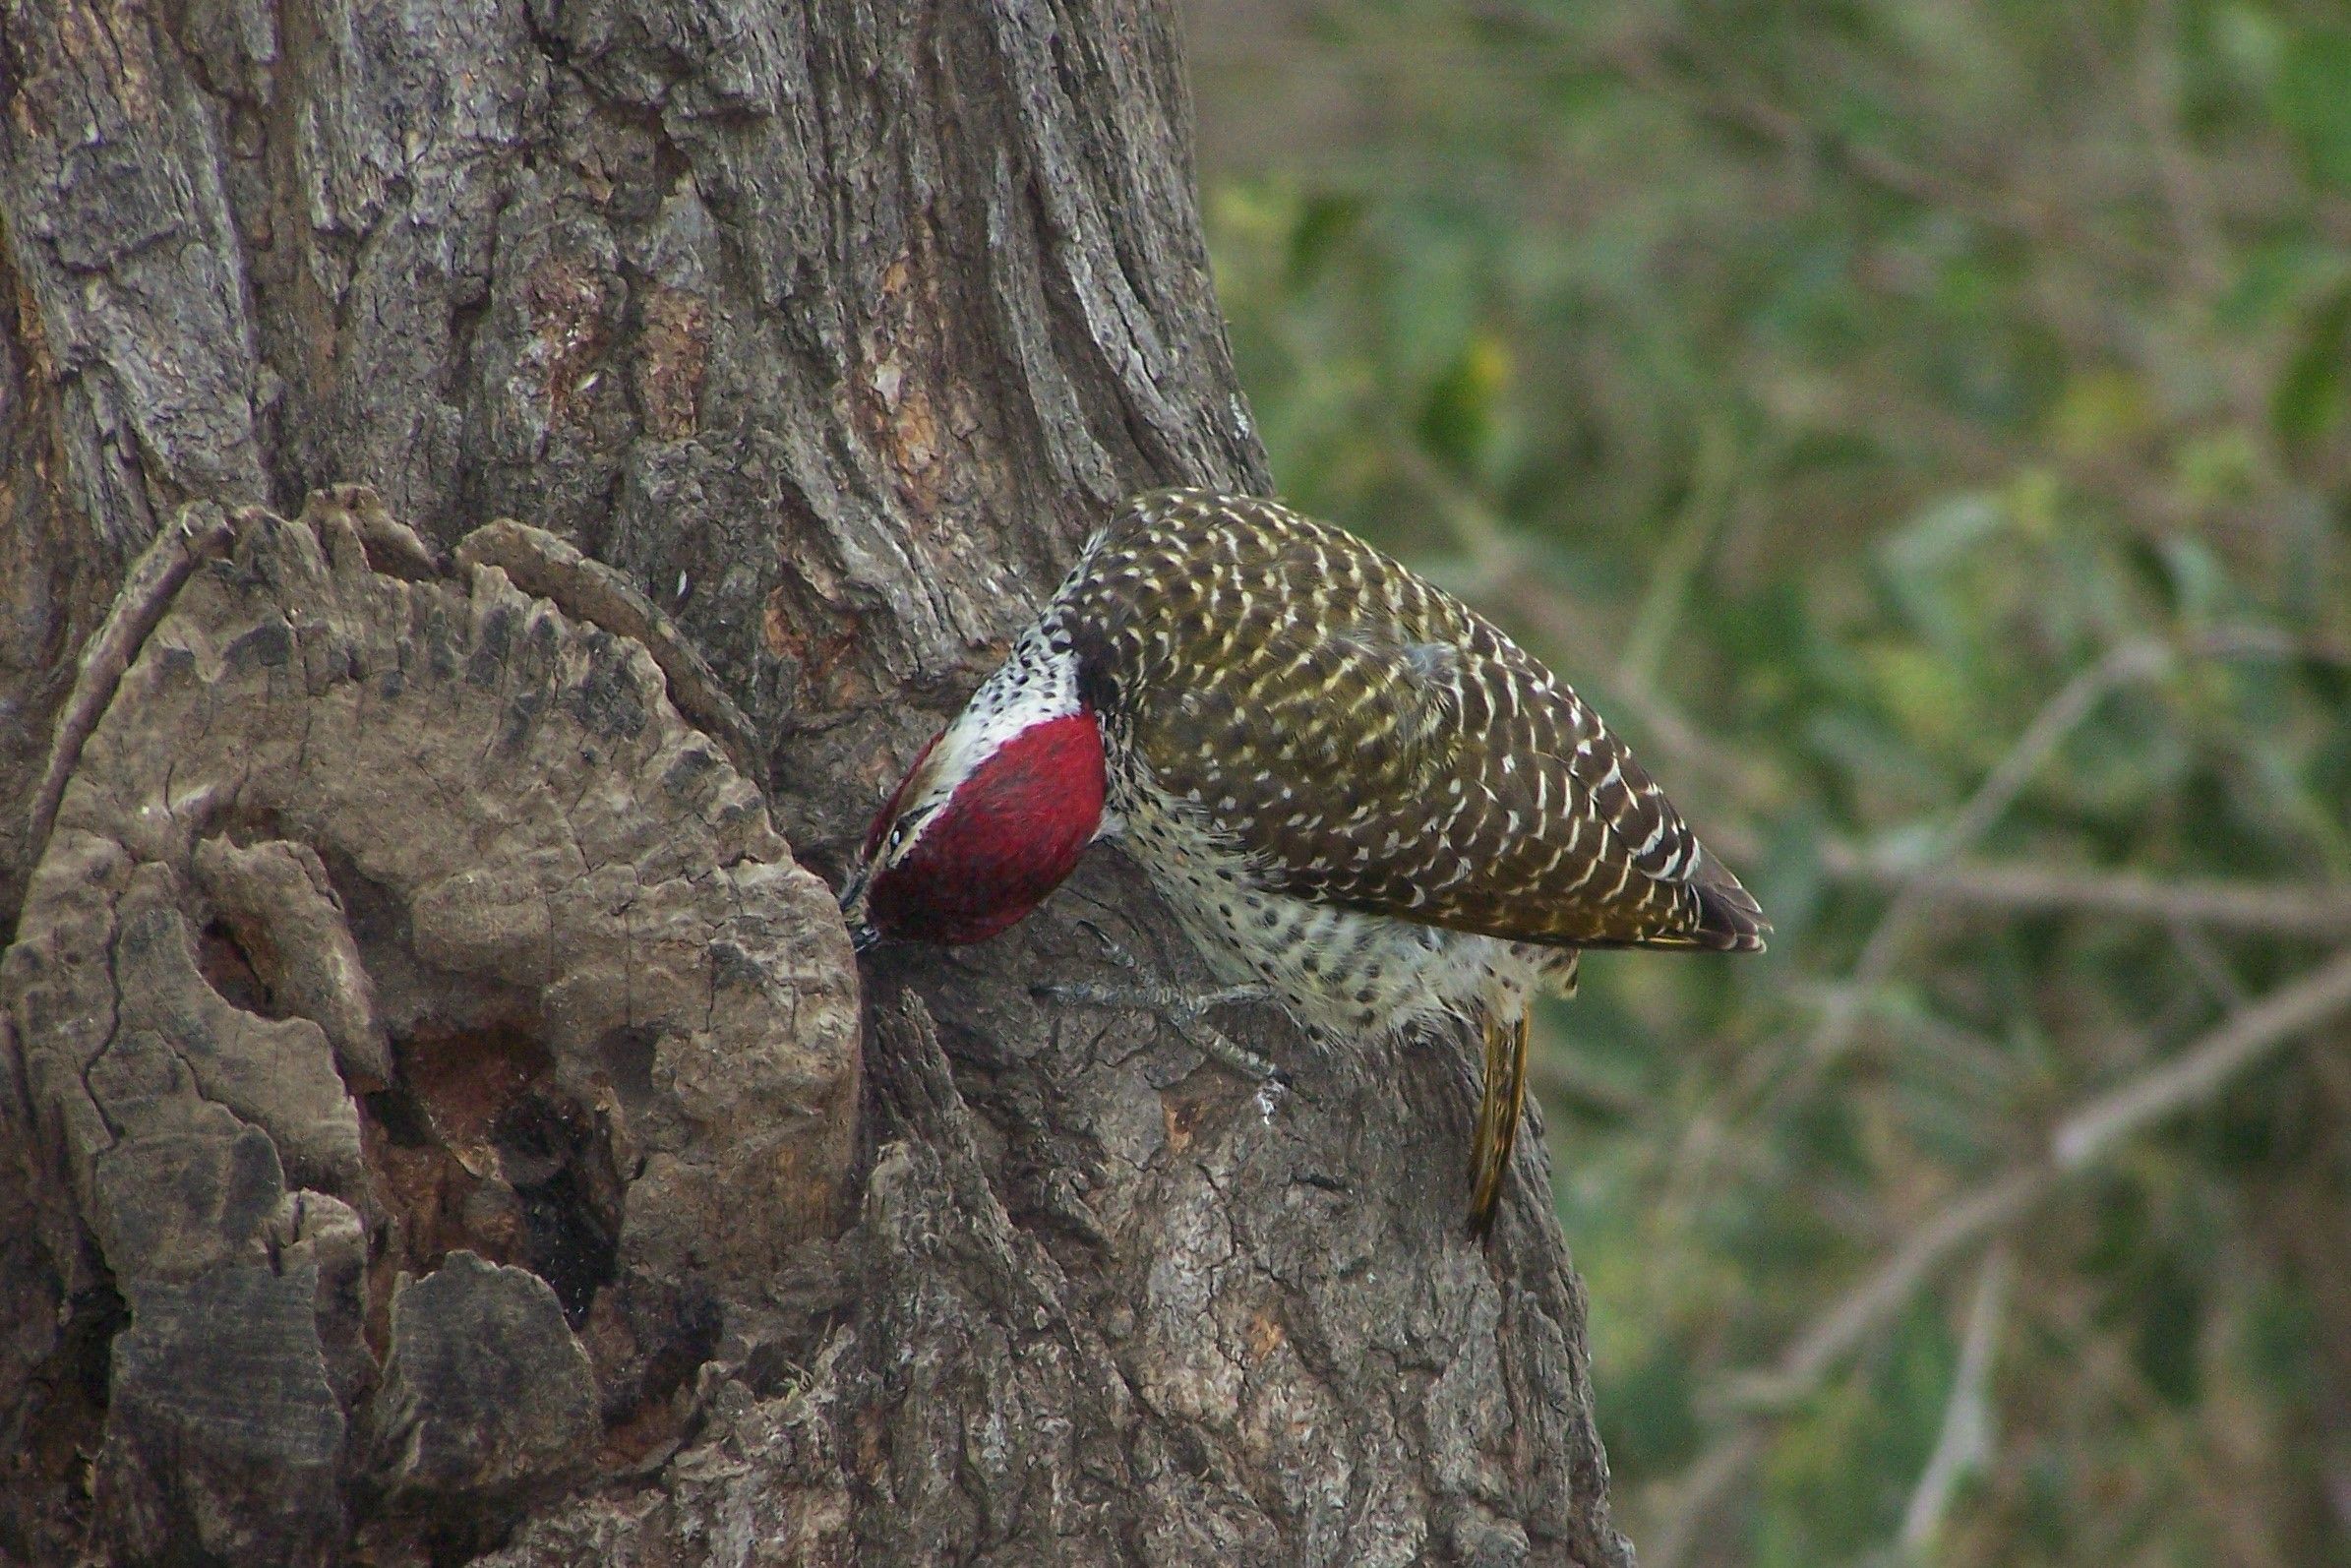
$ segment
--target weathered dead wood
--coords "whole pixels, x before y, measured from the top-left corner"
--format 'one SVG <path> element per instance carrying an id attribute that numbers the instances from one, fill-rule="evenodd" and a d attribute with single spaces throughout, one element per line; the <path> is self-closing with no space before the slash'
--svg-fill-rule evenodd
<path id="1" fill-rule="evenodd" d="M 128 1560 L 198 1549 L 225 1560 L 338 1561 L 357 1522 L 385 1538 L 499 1533 L 523 1501 L 676 1442 L 734 1289 L 761 1311 L 760 1283 L 804 1243 L 838 1230 L 856 1147 L 856 976 L 827 890 L 790 861 L 757 794 L 677 711 L 643 648 L 518 591 L 497 567 L 415 580 L 379 572 L 370 553 L 431 559 L 363 493 L 335 492 L 293 523 L 248 509 L 210 565 L 133 573 L 146 638 L 91 666 L 104 697 L 68 775 L 0 982 L 21 1061 L 32 1151 L 63 1182 L 45 1236 L 67 1298 L 130 1319 L 113 1352 L 91 1509 L 94 1539 Z M 533 532 L 509 524 L 496 537 L 517 559 Z M 152 552 L 189 559 L 181 528 Z"/>

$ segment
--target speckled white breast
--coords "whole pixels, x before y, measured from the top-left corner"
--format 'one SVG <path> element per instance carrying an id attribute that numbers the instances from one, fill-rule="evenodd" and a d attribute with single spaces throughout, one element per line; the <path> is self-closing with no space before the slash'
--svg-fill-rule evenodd
<path id="1" fill-rule="evenodd" d="M 1192 811 L 1148 786 L 1125 785 L 1115 769 L 1111 802 L 1126 849 L 1166 896 L 1206 960 L 1227 984 L 1264 984 L 1302 1026 L 1334 1041 L 1376 1038 L 1455 1016 L 1515 1017 L 1531 991 L 1573 989 L 1574 952 L 1436 928 L 1314 903 L 1263 889 L 1243 857 L 1197 824 Z"/>

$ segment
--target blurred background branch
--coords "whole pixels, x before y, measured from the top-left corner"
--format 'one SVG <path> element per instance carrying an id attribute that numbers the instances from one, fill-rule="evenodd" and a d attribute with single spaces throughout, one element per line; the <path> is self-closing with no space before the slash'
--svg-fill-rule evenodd
<path id="1" fill-rule="evenodd" d="M 1768 1371 L 1730 1378 L 1724 1392 L 1741 1414 L 1727 1438 L 1692 1471 L 1699 1479 L 1648 1555 L 1652 1564 L 1678 1565 L 1724 1492 L 1763 1450 L 1752 1424 L 1801 1405 L 1837 1365 L 1852 1355 L 1937 1274 L 1972 1245 L 2011 1227 L 2059 1189 L 2062 1180 L 2082 1175 L 2137 1132 L 2217 1095 L 2238 1072 L 2351 1007 L 2351 947 L 2327 964 L 2236 1015 L 2174 1059 L 2091 1100 L 2063 1118 L 2048 1139 L 2048 1154 L 1947 1205 L 1924 1224 L 1860 1286 L 1839 1298 Z M 1908 1542 L 1918 1505 L 1914 1499 L 1903 1526 Z M 1958 1378 L 1968 1377 L 1963 1354 Z"/>
<path id="2" fill-rule="evenodd" d="M 1981 1265 L 1967 1313 L 1959 1361 L 1936 1445 L 1905 1509 L 1899 1542 L 1911 1555 L 1925 1552 L 1941 1533 L 1961 1480 L 1981 1471 L 1993 1458 L 1994 1426 L 1989 1384 L 2013 1273 L 2006 1245 L 1994 1245 Z"/>
<path id="3" fill-rule="evenodd" d="M 1831 875 L 1883 889 L 1913 888 L 1940 908 L 1959 906 L 1997 914 L 2075 912 L 2135 921 L 2199 925 L 2321 937 L 2351 933 L 2351 886 L 2162 879 L 2136 874 L 1963 862 L 1926 870 L 1915 870 L 1889 856 L 1873 856 L 1834 841 L 1823 846 L 1823 867 Z"/>
<path id="4" fill-rule="evenodd" d="M 1213 251 L 1238 361 L 1283 488 L 1470 595 L 1540 651 L 1621 731 L 1776 919 L 1773 951 L 1756 964 L 1594 955 L 1578 1001 L 1548 1016 L 1539 1068 L 1566 1227 L 1592 1297 L 1596 1377 L 1621 1513 L 1645 1559 L 1701 1568 L 1856 1563 L 2294 1565 L 2351 1560 L 2351 1028 L 2342 999 L 2351 881 L 2351 19 L 2321 0 L 2106 0 L 2056 9 L 1895 0 L 1796 9 L 1709 1 L 1191 0 L 1190 29 Z"/>

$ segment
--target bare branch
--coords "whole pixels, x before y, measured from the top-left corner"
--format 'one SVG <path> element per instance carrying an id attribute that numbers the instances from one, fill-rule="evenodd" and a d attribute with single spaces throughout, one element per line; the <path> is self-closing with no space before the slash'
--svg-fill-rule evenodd
<path id="1" fill-rule="evenodd" d="M 1965 905 L 2001 912 L 2076 912 L 2170 925 L 2181 924 L 2311 936 L 2337 936 L 2351 932 L 2351 886 L 2218 879 L 2165 879 L 2138 874 L 1990 863 L 1961 863 L 1923 870 L 1844 844 L 1831 844 L 1824 852 L 1824 867 L 1833 877 L 1888 888 L 1916 887 L 1922 900 L 1941 906 Z"/>
<path id="2" fill-rule="evenodd" d="M 1617 677 L 1619 686 L 1644 690 L 1650 688 L 1698 573 L 1729 511 L 1738 480 L 1735 445 L 1721 416 L 1714 415 L 1702 419 L 1689 495 L 1669 528 L 1626 637 Z"/>
<path id="3" fill-rule="evenodd" d="M 83 647 L 73 694 L 57 721 L 46 766 L 34 795 L 23 853 L 25 870 L 30 871 L 45 847 L 64 791 L 89 737 L 103 714 L 120 682 L 182 584 L 202 564 L 224 553 L 232 536 L 232 523 L 216 506 L 194 506 L 182 511 L 134 563 L 102 627 Z"/>
<path id="4" fill-rule="evenodd" d="M 2046 761 L 2107 695 L 2127 685 L 2153 678 L 2173 667 L 2174 649 L 2159 639 L 2140 636 L 2114 646 L 2095 664 L 2078 673 L 2046 702 L 1965 803 L 1936 836 L 1934 847 L 1922 860 L 1922 868 L 1965 853 L 1995 823 Z M 1797 1054 L 1793 1071 L 1766 1101 L 1778 1106 L 1802 1100 L 1850 1045 L 1865 1002 L 1885 983 L 1932 901 L 1916 874 L 1899 886 L 1869 936 L 1844 983 L 1829 993 L 1820 1020 Z M 1766 1055 L 1743 1088 L 1753 1088 L 1781 1057 Z M 1694 1176 L 1703 1176 L 1703 1162 L 1692 1162 Z"/>
<path id="5" fill-rule="evenodd" d="M 2137 269 L 2157 265 L 2161 259 L 2145 247 L 2110 232 L 2085 225 L 2059 204 L 2035 201 L 2010 190 L 1986 189 L 1949 172 L 1910 161 L 1887 150 L 1825 132 L 1783 105 L 1675 67 L 1652 43 L 1635 37 L 1598 49 L 1595 60 L 1631 85 L 1675 103 L 1706 122 L 1770 141 L 1817 159 L 1819 163 L 1921 206 L 1960 213 L 1984 225 L 2046 248 L 2095 252 L 2109 264 Z"/>
<path id="6" fill-rule="evenodd" d="M 1888 979 L 1903 947 L 1934 901 L 1928 868 L 1965 853 L 1989 830 L 2064 742 L 2115 691 L 2168 674 L 2179 657 L 2262 659 L 2293 656 L 2294 646 L 2269 629 L 2257 626 L 2228 625 L 2201 630 L 2175 643 L 2149 635 L 2115 644 L 2097 663 L 2078 673 L 2047 701 L 1950 822 L 1942 828 L 1914 874 L 1900 883 L 1843 984 L 1830 993 L 1820 1021 L 1802 1049 L 1795 1071 L 1772 1099 L 1782 1104 L 1808 1095 L 1826 1068 L 1849 1047 L 1865 1001 Z"/>
<path id="7" fill-rule="evenodd" d="M 2013 1271 L 2006 1246 L 1997 1243 L 1985 1258 L 1969 1307 L 1960 1354 L 1937 1442 L 1907 1507 L 1899 1538 L 1902 1546 L 1915 1553 L 1927 1547 L 1939 1533 L 1959 1482 L 1990 1461 L 1993 1441 L 1992 1415 L 1988 1388 Z"/>
<path id="8" fill-rule="evenodd" d="M 1830 1371 L 1909 1299 L 1919 1286 L 1977 1241 L 2019 1218 L 2055 1188 L 2055 1173 L 2038 1165 L 2013 1172 L 1954 1201 L 1911 1235 L 1862 1285 L 1846 1295 L 1784 1353 L 1777 1367 L 1736 1380 L 1732 1389 L 1737 1404 L 1754 1414 L 1775 1414 L 1811 1395 Z"/>
<path id="9" fill-rule="evenodd" d="M 2189 1051 L 2133 1081 L 2095 1099 L 2061 1124 L 2050 1140 L 2053 1162 L 2058 1171 L 2072 1174 L 2092 1165 L 2124 1138 L 2175 1112 L 2212 1097 L 2239 1073 L 2291 1039 L 2351 1004 L 2351 949 L 2328 964 L 2235 1014 Z"/>
<path id="10" fill-rule="evenodd" d="M 1766 1430 L 1760 1423 L 1742 1422 L 1723 1441 L 1700 1457 L 1681 1485 L 1673 1513 L 1662 1522 L 1641 1555 L 1648 1568 L 1678 1568 L 1688 1560 L 1715 1509 L 1751 1464 L 1762 1456 Z"/>
<path id="11" fill-rule="evenodd" d="M 2215 1095 L 2247 1067 L 2351 1006 L 2351 947 L 2227 1019 L 2177 1056 L 2127 1084 L 2091 1099 L 2058 1124 L 2049 1139 L 2049 1157 L 2033 1160 L 1954 1200 L 1922 1225 L 1861 1283 L 1842 1297 L 1767 1370 L 1731 1381 L 1731 1427 L 1692 1468 L 1674 1520 L 1659 1536 L 1647 1560 L 1674 1568 L 1714 1508 L 1765 1447 L 1764 1425 L 1817 1389 L 1830 1372 L 1899 1309 L 1920 1286 L 1981 1238 L 2004 1231 L 2072 1179 L 2096 1166 L 2132 1135 Z"/>

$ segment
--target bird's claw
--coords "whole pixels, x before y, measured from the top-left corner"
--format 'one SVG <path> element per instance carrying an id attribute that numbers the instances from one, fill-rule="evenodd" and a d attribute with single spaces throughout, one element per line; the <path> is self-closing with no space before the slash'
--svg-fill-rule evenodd
<path id="1" fill-rule="evenodd" d="M 1033 995 L 1079 1005 L 1145 1010 L 1164 1019 L 1206 1055 L 1253 1082 L 1273 1082 L 1287 1089 L 1292 1084 L 1288 1075 L 1267 1056 L 1236 1044 L 1203 1019 L 1214 1006 L 1266 1000 L 1270 994 L 1263 986 L 1236 986 L 1198 995 L 1163 985 L 1108 986 L 1091 981 L 1038 983 L 1030 988 Z"/>
<path id="2" fill-rule="evenodd" d="M 1141 971 L 1142 966 L 1130 951 L 1099 924 L 1090 919 L 1081 918 L 1073 922 L 1095 937 L 1101 948 L 1103 957 L 1117 967 L 1132 973 Z"/>

